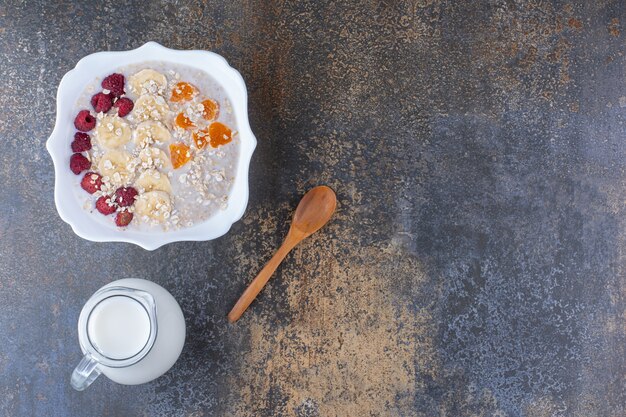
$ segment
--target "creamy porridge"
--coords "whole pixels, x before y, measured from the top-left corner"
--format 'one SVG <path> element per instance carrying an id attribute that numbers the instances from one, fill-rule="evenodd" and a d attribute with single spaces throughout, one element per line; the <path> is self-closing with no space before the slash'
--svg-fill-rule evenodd
<path id="1" fill-rule="evenodd" d="M 205 72 L 190 67 L 162 62 L 147 62 L 122 67 L 102 80 L 97 79 L 87 87 L 77 102 L 76 131 L 71 147 L 74 153 L 70 159 L 70 169 L 81 178 L 81 187 L 92 196 L 85 201 L 85 209 L 107 216 L 120 227 L 131 227 L 149 230 L 166 230 L 191 226 L 208 218 L 228 206 L 228 199 L 237 167 L 240 146 L 236 123 L 230 102 L 223 88 Z"/>

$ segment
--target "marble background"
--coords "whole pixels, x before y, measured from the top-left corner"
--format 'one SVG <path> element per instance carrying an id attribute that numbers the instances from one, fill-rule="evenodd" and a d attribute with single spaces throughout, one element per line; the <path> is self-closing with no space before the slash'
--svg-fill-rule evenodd
<path id="1" fill-rule="evenodd" d="M 4 0 L 0 10 L 0 416 L 441 416 L 624 417 L 626 393 L 625 235 L 626 5 L 623 1 L 352 1 L 85 1 Z M 172 48 L 214 50 L 241 72 L 249 88 L 250 121 L 259 141 L 251 166 L 249 210 L 226 236 L 210 242 L 172 244 L 151 253 L 129 244 L 97 244 L 78 239 L 56 213 L 53 200 L 53 170 L 44 144 L 53 127 L 56 88 L 62 76 L 83 56 L 96 51 L 133 49 L 152 39 Z M 150 279 L 166 287 L 180 302 L 187 320 L 188 338 L 180 360 L 164 377 L 143 386 L 124 387 L 102 377 L 83 393 L 69 387 L 69 374 L 80 357 L 75 325 L 82 305 L 95 290 L 114 279 L 133 276 Z M 292 210 L 306 189 L 325 183 L 337 191 L 340 208 L 330 225 L 295 249 L 242 320 L 229 326 L 225 314 L 286 234 Z"/>

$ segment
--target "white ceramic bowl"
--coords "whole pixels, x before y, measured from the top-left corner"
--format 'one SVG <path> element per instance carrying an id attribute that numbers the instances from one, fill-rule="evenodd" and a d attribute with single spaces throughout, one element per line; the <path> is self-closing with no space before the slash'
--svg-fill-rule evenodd
<path id="1" fill-rule="evenodd" d="M 215 239 L 225 234 L 235 222 L 243 216 L 248 200 L 248 174 L 251 157 L 256 146 L 256 139 L 249 125 L 247 109 L 247 90 L 243 79 L 239 72 L 228 65 L 227 61 L 216 53 L 199 50 L 184 51 L 168 49 L 154 42 L 149 42 L 137 49 L 119 52 L 100 52 L 89 55 L 80 60 L 74 69 L 68 72 L 62 79 L 57 92 L 57 114 L 55 127 L 46 145 L 54 163 L 55 175 L 55 203 L 60 217 L 69 224 L 78 236 L 93 241 L 118 241 L 134 243 L 148 250 L 153 250 L 167 243 L 178 241 L 199 241 Z M 188 228 L 172 231 L 140 231 L 119 229 L 109 219 L 90 212 L 82 207 L 86 195 L 79 185 L 83 175 L 74 175 L 69 168 L 69 160 L 72 153 L 70 146 L 75 130 L 73 122 L 77 111 L 75 103 L 87 85 L 97 77 L 103 78 L 119 67 L 148 61 L 160 61 L 176 63 L 200 69 L 209 74 L 221 84 L 229 97 L 237 123 L 240 141 L 240 154 L 234 183 L 230 194 L 228 207 L 205 221 Z"/>

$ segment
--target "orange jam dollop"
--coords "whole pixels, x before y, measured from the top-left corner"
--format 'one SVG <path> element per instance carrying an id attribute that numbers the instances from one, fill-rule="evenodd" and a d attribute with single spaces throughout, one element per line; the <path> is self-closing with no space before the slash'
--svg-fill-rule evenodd
<path id="1" fill-rule="evenodd" d="M 207 127 L 206 129 L 200 130 L 193 133 L 193 139 L 198 149 L 202 149 L 206 146 L 209 141 L 209 130 Z"/>
<path id="2" fill-rule="evenodd" d="M 189 146 L 183 143 L 179 142 L 177 143 L 169 145 L 170 154 L 170 158 L 174 169 L 177 169 L 181 167 L 191 160 L 191 155 Z"/>
<path id="3" fill-rule="evenodd" d="M 201 102 L 203 106 L 203 116 L 205 120 L 212 121 L 217 118 L 219 111 L 219 106 L 217 102 L 211 99 L 207 99 Z"/>
<path id="4" fill-rule="evenodd" d="M 171 94 L 170 101 L 175 102 L 179 102 L 188 101 L 192 99 L 196 95 L 198 91 L 195 86 L 189 83 L 185 82 L 178 82 L 172 90 Z"/>
<path id="5" fill-rule="evenodd" d="M 175 120 L 176 125 L 184 129 L 187 129 L 195 127 L 194 123 L 183 113 L 182 112 L 177 115 L 177 116 Z"/>
<path id="6" fill-rule="evenodd" d="M 231 129 L 227 126 L 219 122 L 213 122 L 209 127 L 210 145 L 215 148 L 219 146 L 224 145 L 232 141 L 232 133 Z"/>

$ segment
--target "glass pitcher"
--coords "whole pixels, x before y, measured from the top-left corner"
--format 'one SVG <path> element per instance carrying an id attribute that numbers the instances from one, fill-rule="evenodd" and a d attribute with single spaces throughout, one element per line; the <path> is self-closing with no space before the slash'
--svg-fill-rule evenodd
<path id="1" fill-rule="evenodd" d="M 177 302 L 164 288 L 150 281 L 139 279 L 123 279 L 111 283 L 98 290 L 87 302 L 81 312 L 78 323 L 78 335 L 80 346 L 84 356 L 73 372 L 71 378 L 72 387 L 80 391 L 85 390 L 102 372 L 113 381 L 123 384 L 141 384 L 154 379 L 166 372 L 176 361 L 182 350 L 185 338 L 185 324 L 183 314 Z"/>

